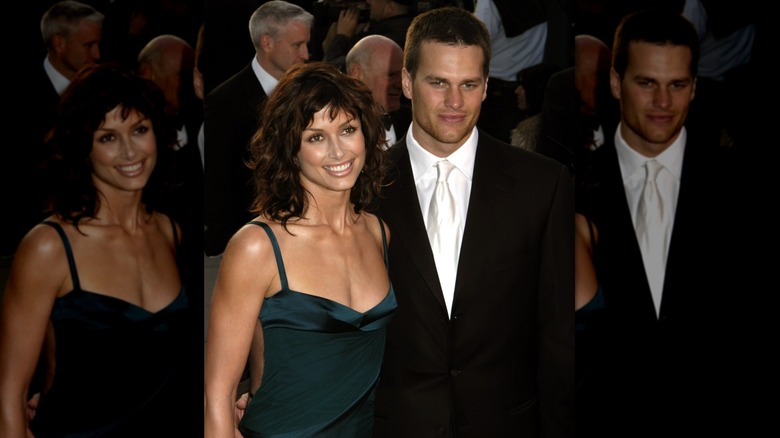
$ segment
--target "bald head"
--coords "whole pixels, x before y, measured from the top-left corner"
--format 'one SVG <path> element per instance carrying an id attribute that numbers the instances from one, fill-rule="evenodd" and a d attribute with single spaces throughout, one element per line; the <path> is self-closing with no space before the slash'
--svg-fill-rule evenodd
<path id="1" fill-rule="evenodd" d="M 138 58 L 138 69 L 141 76 L 153 81 L 165 92 L 166 101 L 178 110 L 180 101 L 179 94 L 183 77 L 189 77 L 194 67 L 194 50 L 185 40 L 173 35 L 161 35 L 151 40 L 140 52 Z M 185 80 L 185 84 L 191 84 L 191 79 Z"/>
<path id="2" fill-rule="evenodd" d="M 599 39 L 589 35 L 577 35 L 575 39 L 575 85 L 580 95 L 582 104 L 581 110 L 587 114 L 594 114 L 597 106 L 598 88 L 606 86 L 608 79 L 611 60 L 611 51 L 607 45 Z"/>
<path id="3" fill-rule="evenodd" d="M 371 91 L 376 102 L 387 112 L 392 112 L 400 109 L 400 97 L 402 93 L 401 84 L 401 72 L 403 65 L 403 51 L 399 45 L 387 37 L 376 35 L 370 35 L 357 42 L 347 55 L 345 62 L 347 74 L 364 82 Z"/>

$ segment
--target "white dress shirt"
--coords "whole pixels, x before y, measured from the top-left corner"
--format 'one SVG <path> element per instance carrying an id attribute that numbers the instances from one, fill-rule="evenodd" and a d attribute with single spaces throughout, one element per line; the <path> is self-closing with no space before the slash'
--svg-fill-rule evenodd
<path id="1" fill-rule="evenodd" d="M 382 148 L 383 150 L 387 150 L 397 142 L 397 137 L 396 132 L 393 125 L 392 124 L 388 130 L 386 130 L 386 139 L 385 143 Z"/>
<path id="2" fill-rule="evenodd" d="M 43 67 L 55 90 L 61 97 L 64 91 L 70 83 L 70 80 L 60 73 L 51 63 L 47 55 L 44 60 Z"/>
<path id="3" fill-rule="evenodd" d="M 428 223 L 428 212 L 437 182 L 437 170 L 434 164 L 446 158 L 455 168 L 450 175 L 448 183 L 454 198 L 459 217 L 464 221 L 466 220 L 473 176 L 474 163 L 478 141 L 478 132 L 476 127 L 463 145 L 447 157 L 438 157 L 425 150 L 413 136 L 413 124 L 407 132 L 406 141 L 410 158 L 412 171 L 423 219 L 427 229 Z M 451 303 L 454 297 L 454 290 L 444 291 L 446 303 Z M 465 227 L 465 222 L 459 236 L 452 236 L 462 242 L 462 231 Z"/>
<path id="4" fill-rule="evenodd" d="M 687 134 L 684 127 L 678 136 L 668 148 L 656 157 L 652 158 L 645 157 L 634 150 L 626 143 L 621 134 L 621 126 L 618 126 L 615 135 L 615 145 L 626 195 L 634 227 L 637 225 L 637 209 L 643 190 L 645 178 L 644 163 L 654 159 L 664 166 L 656 180 L 663 204 L 664 211 L 668 213 L 669 225 L 665 230 L 666 235 L 657 238 L 670 243 L 679 192 L 681 174 Z M 662 297 L 662 290 L 652 290 L 653 281 L 649 281 L 653 295 L 657 315 L 659 314 L 661 302 L 654 297 Z M 656 275 L 664 276 L 666 266 L 658 268 Z M 658 287 L 662 289 L 663 281 L 660 281 Z M 668 255 L 668 244 L 666 250 Z"/>
<path id="5" fill-rule="evenodd" d="M 279 80 L 275 78 L 270 74 L 264 70 L 257 60 L 257 57 L 253 57 L 251 64 L 252 68 L 266 95 L 269 96 L 276 86 L 278 84 Z"/>
<path id="6" fill-rule="evenodd" d="M 528 67 L 539 64 L 543 61 L 545 44 L 547 37 L 547 22 L 541 23 L 512 38 L 507 38 L 499 12 L 492 1 L 483 0 L 477 2 L 474 15 L 485 24 L 491 37 L 492 55 L 489 66 L 490 76 L 506 81 L 516 81 L 518 72 Z"/>

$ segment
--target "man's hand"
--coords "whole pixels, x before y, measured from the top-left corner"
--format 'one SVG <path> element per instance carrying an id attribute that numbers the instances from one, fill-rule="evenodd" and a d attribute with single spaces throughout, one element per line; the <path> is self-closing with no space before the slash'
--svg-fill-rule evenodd
<path id="1" fill-rule="evenodd" d="M 355 8 L 348 8 L 341 11 L 337 22 L 336 30 L 337 34 L 341 34 L 351 38 L 354 36 L 358 23 L 359 11 Z"/>
<path id="2" fill-rule="evenodd" d="M 249 401 L 249 394 L 244 392 L 235 403 L 235 421 L 237 425 L 242 419 Z"/>
<path id="3" fill-rule="evenodd" d="M 243 393 L 235 403 L 235 424 L 237 425 L 242 419 L 249 401 L 249 393 Z M 242 434 L 241 434 L 236 427 L 235 432 L 235 438 L 243 438 Z"/>
<path id="4" fill-rule="evenodd" d="M 34 438 L 33 434 L 29 428 L 29 424 L 35 416 L 38 406 L 40 397 L 40 393 L 36 393 L 28 400 L 27 405 L 27 424 L 28 422 L 27 431 L 27 438 Z"/>

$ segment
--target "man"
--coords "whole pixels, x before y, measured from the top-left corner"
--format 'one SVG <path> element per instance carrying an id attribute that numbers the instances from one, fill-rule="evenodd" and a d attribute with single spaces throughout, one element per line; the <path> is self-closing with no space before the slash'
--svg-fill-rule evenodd
<path id="1" fill-rule="evenodd" d="M 617 432 L 636 431 L 662 437 L 670 428 L 698 431 L 718 415 L 711 404 L 730 405 L 727 390 L 729 372 L 725 365 L 732 356 L 723 357 L 723 352 L 734 352 L 717 319 L 739 308 L 731 294 L 737 289 L 734 238 L 735 223 L 732 215 L 734 185 L 728 182 L 729 173 L 715 145 L 702 144 L 697 133 L 684 129 L 689 107 L 695 95 L 698 40 L 692 25 L 678 14 L 662 12 L 640 12 L 625 17 L 616 31 L 610 77 L 611 92 L 620 102 L 621 121 L 612 139 L 596 151 L 595 160 L 601 176 L 592 193 L 584 199 L 585 210 L 597 228 L 595 263 L 609 318 L 601 389 L 608 406 L 593 409 L 601 415 L 602 425 Z M 705 414 L 701 418 L 688 408 L 696 404 Z M 718 382 L 712 382 L 703 369 L 718 375 Z"/>
<path id="2" fill-rule="evenodd" d="M 184 83 L 189 77 L 194 66 L 194 50 L 185 40 L 173 35 L 161 35 L 151 39 L 138 55 L 138 70 L 140 75 L 156 83 L 163 91 L 167 102 L 178 112 L 182 110 L 181 100 L 186 89 L 186 95 L 194 94 L 190 82 Z"/>
<path id="3" fill-rule="evenodd" d="M 352 8 L 342 10 L 336 23 L 334 23 L 329 34 L 335 33 L 332 39 L 328 38 L 330 42 L 324 49 L 324 60 L 340 67 L 344 65 L 346 55 L 349 49 L 355 45 L 357 41 L 368 35 L 381 35 L 389 38 L 401 47 L 404 47 L 406 32 L 412 20 L 412 0 L 366 0 L 369 11 L 369 22 L 363 27 L 359 29 L 359 14 L 357 10 Z"/>
<path id="4" fill-rule="evenodd" d="M 12 254 L 22 236 L 35 224 L 42 219 L 43 199 L 48 187 L 45 176 L 36 166 L 42 158 L 42 146 L 44 138 L 54 121 L 60 96 L 80 68 L 99 61 L 100 55 L 99 45 L 102 35 L 103 15 L 90 6 L 74 1 L 64 1 L 52 5 L 43 15 L 40 22 L 41 34 L 48 53 L 42 62 L 24 70 L 32 78 L 21 95 L 20 102 L 12 105 L 19 113 L 29 115 L 24 121 L 30 132 L 25 143 L 18 146 L 6 148 L 0 161 L 15 163 L 11 170 L 19 176 L 10 178 L 16 188 L 10 193 L 9 205 L 17 206 L 19 214 L 11 218 L 11 223 L 0 239 L 0 255 Z"/>
<path id="5" fill-rule="evenodd" d="M 386 115 L 386 143 L 385 148 L 391 146 L 406 133 L 410 121 L 407 109 L 401 107 L 401 73 L 403 66 L 403 51 L 400 46 L 390 39 L 380 35 L 370 35 L 360 40 L 348 53 L 346 59 L 346 71 L 348 75 L 364 82 L 371 91 L 375 101 L 382 107 Z"/>
<path id="6" fill-rule="evenodd" d="M 257 52 L 249 65 L 219 86 L 206 96 L 204 113 L 205 155 L 205 253 L 212 256 L 221 254 L 231 236 L 250 218 L 248 210 L 252 195 L 250 187 L 250 172 L 243 162 L 248 156 L 248 145 L 259 125 L 259 112 L 262 103 L 271 92 L 287 69 L 298 63 L 305 62 L 309 57 L 307 45 L 314 16 L 297 6 L 283 1 L 270 1 L 259 7 L 250 18 L 249 27 L 251 38 Z"/>
<path id="7" fill-rule="evenodd" d="M 100 50 L 99 46 L 102 36 L 102 23 L 105 16 L 90 6 L 74 1 L 67 1 L 58 2 L 48 9 L 41 21 L 41 30 L 44 41 L 47 47 L 47 55 L 44 61 L 44 69 L 57 93 L 61 95 L 70 81 L 82 67 L 95 63 L 100 59 Z"/>
<path id="8" fill-rule="evenodd" d="M 394 233 L 389 251 L 390 274 L 399 307 L 388 330 L 382 377 L 377 389 L 375 435 L 381 437 L 418 436 L 482 437 L 571 436 L 573 432 L 574 363 L 573 358 L 573 211 L 572 184 L 567 169 L 553 160 L 503 144 L 474 128 L 485 96 L 491 51 L 490 38 L 482 22 L 461 8 L 438 8 L 418 16 L 409 28 L 402 77 L 403 92 L 412 102 L 413 122 L 405 138 L 387 152 L 391 168 L 379 213 Z"/>

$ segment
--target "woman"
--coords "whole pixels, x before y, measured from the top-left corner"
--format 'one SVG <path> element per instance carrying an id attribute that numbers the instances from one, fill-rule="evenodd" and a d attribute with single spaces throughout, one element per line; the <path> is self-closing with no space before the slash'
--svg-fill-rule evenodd
<path id="1" fill-rule="evenodd" d="M 320 62 L 294 67 L 283 77 L 264 107 L 261 126 L 253 141 L 254 175 L 257 197 L 252 209 L 258 216 L 234 235 L 224 254 L 211 305 L 206 358 L 205 424 L 207 437 L 234 437 L 237 426 L 245 438 L 260 436 L 370 436 L 373 419 L 373 388 L 377 381 L 384 348 L 385 327 L 397 305 L 386 270 L 386 227 L 366 210 L 377 198 L 382 178 L 381 148 L 385 132 L 378 118 L 381 111 L 373 102 L 370 91 L 361 83 Z M 261 384 L 250 387 L 253 396 L 238 427 L 233 416 L 237 388 L 252 345 L 251 373 L 255 382 L 262 376 Z M 259 315 L 261 328 L 255 333 Z"/>
<path id="2" fill-rule="evenodd" d="M 175 136 L 165 116 L 163 95 L 152 83 L 110 66 L 94 66 L 80 72 L 63 95 L 56 122 L 46 142 L 53 152 L 47 173 L 52 175 L 51 216 L 28 233 L 17 249 L 5 293 L 0 334 L 0 436 L 8 438 L 24 437 L 27 426 L 26 404 L 29 393 L 43 390 L 30 428 L 36 437 L 129 436 L 159 435 L 180 430 L 176 411 L 184 386 L 180 378 L 188 342 L 184 322 L 188 305 L 178 273 L 176 258 L 179 229 L 167 216 L 157 211 L 163 167 Z M 44 355 L 53 368 L 43 388 L 30 387 L 44 340 L 48 350 Z"/>

